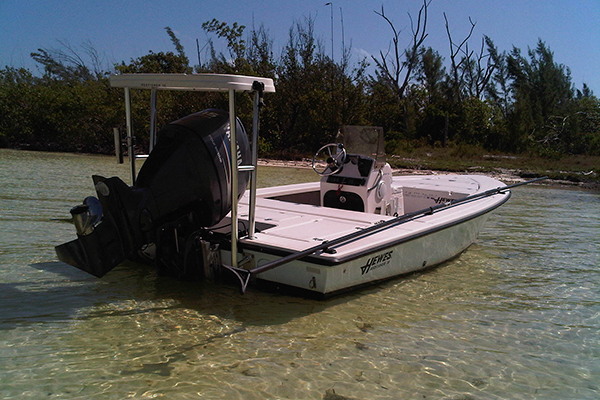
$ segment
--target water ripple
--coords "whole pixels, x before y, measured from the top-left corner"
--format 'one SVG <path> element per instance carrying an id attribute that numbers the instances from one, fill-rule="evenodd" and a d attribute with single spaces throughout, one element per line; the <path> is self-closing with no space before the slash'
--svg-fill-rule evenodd
<path id="1" fill-rule="evenodd" d="M 323 302 L 252 291 L 241 297 L 235 287 L 159 279 L 152 270 L 126 262 L 102 279 L 96 279 L 56 261 L 52 246 L 73 238 L 73 227 L 56 219 L 68 219 L 68 209 L 92 192 L 90 174 L 102 171 L 109 175 L 127 176 L 128 166 L 115 166 L 113 158 L 0 150 L 0 264 L 0 397 L 7 399 L 35 398 L 106 399 L 136 398 L 281 399 L 476 399 L 599 398 L 600 354 L 600 270 L 600 196 L 592 192 L 532 187 L 515 188 L 512 199 L 494 214 L 476 244 L 456 259 L 437 268 Z M 268 180 L 277 180 L 278 170 L 267 169 Z M 289 169 L 284 179 L 292 179 Z"/>

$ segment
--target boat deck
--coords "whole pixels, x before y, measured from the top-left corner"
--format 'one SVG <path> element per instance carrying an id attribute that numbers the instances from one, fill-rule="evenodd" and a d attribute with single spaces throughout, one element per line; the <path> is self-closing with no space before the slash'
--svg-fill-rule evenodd
<path id="1" fill-rule="evenodd" d="M 259 189 L 257 195 L 256 213 L 257 231 L 253 239 L 243 238 L 241 242 L 244 248 L 256 248 L 263 252 L 271 252 L 275 254 L 288 254 L 295 251 L 300 251 L 394 218 L 390 216 L 323 207 L 313 204 L 308 200 L 309 204 L 298 203 L 298 199 L 318 199 L 319 182 L 286 186 Z M 506 201 L 509 195 L 499 194 L 468 203 L 454 206 L 444 212 L 426 216 L 403 223 L 335 247 L 335 252 L 323 252 L 309 257 L 315 261 L 325 264 L 336 264 L 388 246 L 392 243 L 397 243 L 457 224 L 492 210 Z M 411 212 L 494 188 L 498 186 L 498 181 L 482 176 L 437 176 L 402 176 L 394 177 L 393 186 L 394 195 L 404 202 L 404 213 Z M 240 218 L 248 218 L 248 196 L 244 196 L 240 201 Z"/>

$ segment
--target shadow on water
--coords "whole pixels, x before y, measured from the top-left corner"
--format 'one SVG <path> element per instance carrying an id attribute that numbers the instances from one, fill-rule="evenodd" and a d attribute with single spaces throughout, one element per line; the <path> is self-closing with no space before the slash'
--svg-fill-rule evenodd
<path id="1" fill-rule="evenodd" d="M 0 283 L 0 302 L 3 306 L 2 315 L 0 319 L 0 330 L 12 329 L 23 324 L 29 324 L 51 322 L 65 322 L 70 319 L 74 311 L 81 307 L 91 306 L 93 303 L 87 299 L 85 295 L 92 286 L 81 283 L 58 287 L 43 288 L 27 283 Z M 73 304 L 69 299 L 79 299 L 79 304 Z"/>
<path id="2" fill-rule="evenodd" d="M 200 315 L 208 315 L 237 321 L 244 326 L 260 326 L 284 324 L 294 319 L 321 311 L 357 297 L 357 292 L 323 301 L 291 296 L 275 292 L 265 292 L 253 287 L 242 295 L 233 283 L 215 282 L 183 282 L 170 277 L 158 276 L 151 268 L 132 262 L 125 262 L 102 278 L 96 278 L 59 261 L 29 264 L 33 268 L 48 274 L 46 279 L 32 282 L 0 283 L 0 304 L 5 305 L 0 321 L 0 330 L 12 329 L 22 324 L 49 323 L 67 323 L 71 321 L 122 315 L 144 314 L 162 310 L 191 310 Z M 108 304 L 116 304 L 124 301 L 129 305 L 122 307 L 104 307 Z"/>
<path id="3" fill-rule="evenodd" d="M 101 290 L 102 286 L 90 276 L 61 262 L 42 262 L 29 265 L 41 271 L 49 273 L 47 279 L 23 282 L 5 283 L 0 283 L 0 302 L 3 306 L 3 310 L 0 320 L 0 330 L 12 329 L 25 324 L 48 323 L 68 323 L 74 319 L 79 310 L 91 307 L 103 301 L 116 301 L 124 297 L 117 292 L 110 293 L 106 290 Z"/>
<path id="4" fill-rule="evenodd" d="M 243 296 L 233 284 L 202 282 L 182 282 L 169 277 L 158 277 L 152 269 L 132 262 L 126 262 L 101 279 L 95 278 L 64 263 L 56 261 L 30 264 L 32 268 L 44 273 L 45 279 L 33 282 L 13 283 L 0 283 L 0 303 L 5 306 L 0 321 L 0 330 L 10 330 L 25 326 L 44 324 L 46 328 L 66 326 L 78 323 L 93 323 L 111 318 L 143 318 L 162 313 L 168 313 L 176 316 L 174 320 L 183 319 L 192 311 L 199 319 L 210 318 L 234 323 L 224 323 L 221 331 L 206 332 L 206 336 L 175 348 L 163 356 L 164 362 L 142 363 L 135 367 L 122 369 L 119 375 L 151 374 L 161 376 L 170 376 L 176 363 L 187 359 L 190 352 L 199 351 L 214 342 L 232 337 L 252 327 L 280 325 L 356 298 L 356 293 L 324 301 L 313 300 L 251 289 Z"/>

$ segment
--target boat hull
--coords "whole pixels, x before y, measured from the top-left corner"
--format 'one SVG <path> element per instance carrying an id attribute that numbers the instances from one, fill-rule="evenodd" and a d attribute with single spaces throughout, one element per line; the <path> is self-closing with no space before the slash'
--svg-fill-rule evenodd
<path id="1" fill-rule="evenodd" d="M 378 236 L 387 236 L 388 240 L 377 245 L 377 238 L 372 238 L 374 242 L 370 250 L 357 251 L 346 257 L 338 259 L 332 257 L 329 263 L 321 257 L 315 256 L 294 261 L 280 267 L 258 274 L 257 278 L 260 283 L 283 290 L 299 291 L 311 297 L 323 298 L 436 266 L 457 256 L 475 242 L 479 233 L 493 210 L 508 200 L 509 194 L 501 201 L 494 202 L 493 206 L 484 209 L 477 213 L 423 230 L 399 236 L 395 239 L 391 236 L 398 233 L 391 229 L 387 232 L 380 232 Z M 282 255 L 262 249 L 254 250 L 250 244 L 244 253 L 252 255 L 253 265 L 258 267 L 279 259 Z M 226 263 L 231 254 L 223 254 Z M 352 243 L 345 246 L 353 247 Z"/>

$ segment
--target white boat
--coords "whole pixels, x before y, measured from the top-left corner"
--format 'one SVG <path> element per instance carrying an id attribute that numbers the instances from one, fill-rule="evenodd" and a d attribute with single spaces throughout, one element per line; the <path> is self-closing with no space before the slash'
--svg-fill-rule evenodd
<path id="1" fill-rule="evenodd" d="M 511 187 L 489 177 L 471 175 L 394 176 L 383 151 L 383 130 L 375 127 L 342 127 L 339 143 L 324 145 L 313 157 L 313 168 L 322 178 L 317 182 L 257 189 L 257 148 L 250 145 L 241 123 L 235 118 L 235 92 L 249 92 L 254 98 L 254 118 L 251 143 L 258 143 L 259 111 L 263 93 L 275 91 L 272 79 L 229 75 L 203 75 L 125 74 L 111 77 L 111 85 L 125 89 L 129 154 L 133 154 L 133 134 L 129 101 L 131 89 L 151 89 L 151 151 L 139 174 L 135 176 L 135 157 L 131 157 L 133 186 L 128 186 L 118 178 L 93 177 L 98 198 L 91 197 L 70 211 L 77 229 L 77 239 L 56 247 L 58 258 L 100 278 L 126 258 L 144 259 L 153 263 L 160 274 L 173 275 L 182 279 L 214 279 L 224 273 L 238 278 L 243 292 L 251 282 L 265 283 L 276 288 L 298 290 L 311 296 L 324 297 L 437 265 L 458 255 L 473 243 L 491 212 L 509 200 Z M 205 110 L 169 124 L 156 134 L 155 123 L 157 90 L 213 90 L 229 92 L 229 111 Z"/>
<path id="2" fill-rule="evenodd" d="M 319 247 L 316 251 L 305 257 L 256 274 L 257 278 L 269 282 L 308 290 L 327 295 L 369 284 L 437 265 L 458 255 L 473 243 L 491 212 L 509 199 L 510 191 L 502 192 L 431 213 L 423 212 L 424 208 L 447 204 L 452 199 L 459 199 L 502 186 L 498 181 L 482 176 L 462 176 L 440 175 L 436 176 L 397 176 L 390 181 L 391 201 L 410 216 L 404 219 L 401 211 L 398 216 L 330 208 L 298 200 L 302 194 L 308 199 L 315 196 L 310 193 L 319 193 L 323 183 L 300 184 L 257 190 L 256 222 L 266 227 L 251 238 L 242 238 L 239 245 L 246 254 L 252 255 L 252 266 L 263 267 L 273 263 L 279 264 L 282 257 Z M 348 235 L 352 236 L 338 244 L 327 244 L 336 239 Z M 245 207 L 249 203 L 245 196 L 240 203 Z M 229 264 L 230 259 L 227 253 L 223 260 Z M 243 207 L 241 211 L 243 217 L 247 208 Z"/>

